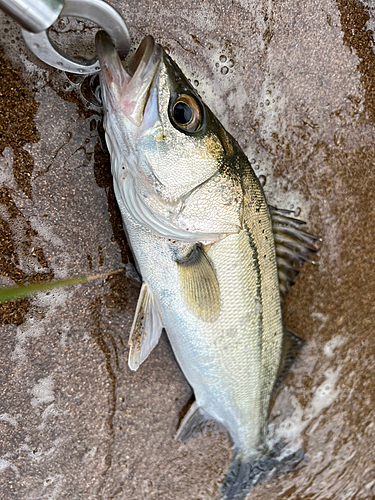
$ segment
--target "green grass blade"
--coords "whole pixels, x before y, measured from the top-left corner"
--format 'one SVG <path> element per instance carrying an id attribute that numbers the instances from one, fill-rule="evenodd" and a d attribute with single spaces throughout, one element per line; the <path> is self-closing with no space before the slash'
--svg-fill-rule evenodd
<path id="1" fill-rule="evenodd" d="M 98 278 L 102 278 L 108 275 L 95 275 L 97 276 L 82 277 L 78 277 L 42 283 L 38 283 L 22 286 L 10 287 L 4 288 L 0 288 L 0 303 L 3 302 L 10 301 L 18 299 L 40 292 L 48 291 L 52 289 L 67 286 L 74 285 L 85 282 L 94 280 Z"/>

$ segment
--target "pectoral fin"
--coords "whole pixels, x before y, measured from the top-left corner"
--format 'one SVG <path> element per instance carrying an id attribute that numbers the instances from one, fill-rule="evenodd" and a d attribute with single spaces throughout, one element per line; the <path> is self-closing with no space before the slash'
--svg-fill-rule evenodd
<path id="1" fill-rule="evenodd" d="M 180 273 L 179 274 L 181 287 L 188 306 L 197 317 L 207 322 L 212 322 L 216 319 L 220 312 L 220 291 L 219 286 L 215 272 L 208 258 L 199 244 L 196 244 L 188 256 L 176 262 Z"/>
<path id="2" fill-rule="evenodd" d="M 137 370 L 142 362 L 146 359 L 158 342 L 163 328 L 159 311 L 157 300 L 152 291 L 143 283 L 139 297 L 129 339 L 130 350 L 128 364 L 131 370 Z"/>

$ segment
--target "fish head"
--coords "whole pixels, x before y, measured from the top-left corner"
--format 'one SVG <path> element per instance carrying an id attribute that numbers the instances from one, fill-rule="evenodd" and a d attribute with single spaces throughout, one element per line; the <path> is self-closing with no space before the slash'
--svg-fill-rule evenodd
<path id="1" fill-rule="evenodd" d="M 217 173 L 225 162 L 225 156 L 232 156 L 237 143 L 226 132 L 179 68 L 159 44 L 149 35 L 143 40 L 126 69 L 120 59 L 108 35 L 104 32 L 98 32 L 96 42 L 101 71 L 101 87 L 105 116 L 106 141 L 110 152 L 116 195 L 128 190 L 123 200 L 128 209 L 140 213 L 151 209 L 156 217 L 176 218 L 190 194 Z M 130 207 L 132 198 L 134 206 Z"/>

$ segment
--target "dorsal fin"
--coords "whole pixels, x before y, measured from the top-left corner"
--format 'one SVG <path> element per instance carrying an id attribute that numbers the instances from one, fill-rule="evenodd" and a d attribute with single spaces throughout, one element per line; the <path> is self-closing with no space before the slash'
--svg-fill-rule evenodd
<path id="1" fill-rule="evenodd" d="M 278 209 L 274 207 L 269 207 L 270 211 L 276 249 L 276 253 L 280 288 L 280 296 L 283 303 L 290 288 L 294 283 L 294 278 L 300 273 L 296 266 L 301 266 L 306 262 L 316 263 L 312 259 L 317 250 L 314 245 L 316 241 L 322 240 L 305 232 L 299 228 L 307 223 L 291 216 L 296 214 L 293 211 Z"/>

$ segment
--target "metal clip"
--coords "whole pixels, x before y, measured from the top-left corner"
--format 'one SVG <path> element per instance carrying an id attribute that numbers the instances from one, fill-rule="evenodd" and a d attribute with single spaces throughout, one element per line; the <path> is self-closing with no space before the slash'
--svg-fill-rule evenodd
<path id="1" fill-rule="evenodd" d="M 46 30 L 56 21 L 58 17 L 67 16 L 79 17 L 95 23 L 109 34 L 122 59 L 128 54 L 130 47 L 130 38 L 128 30 L 124 21 L 118 12 L 108 4 L 100 0 L 44 0 L 0 0 L 0 7 L 8 13 L 23 26 L 21 33 L 28 48 L 40 59 L 47 64 L 63 71 L 82 74 L 91 74 L 101 70 L 97 58 L 87 61 L 83 61 L 70 57 L 59 50 L 51 41 Z"/>
<path id="2" fill-rule="evenodd" d="M 47 29 L 57 20 L 64 5 L 64 0 L 32 0 L 28 1 L 22 0 L 0 0 L 0 8 L 2 9 L 17 21 L 25 29 L 34 33 L 37 33 Z"/>

